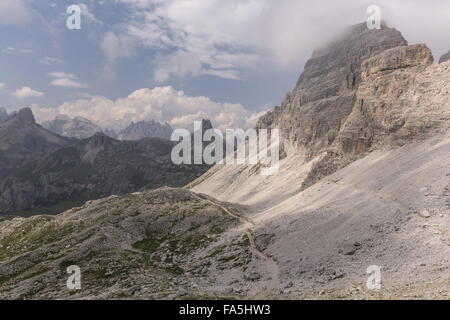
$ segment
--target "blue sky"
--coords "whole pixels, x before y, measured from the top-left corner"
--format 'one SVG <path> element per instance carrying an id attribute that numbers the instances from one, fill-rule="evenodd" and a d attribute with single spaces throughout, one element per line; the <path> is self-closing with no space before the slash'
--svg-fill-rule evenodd
<path id="1" fill-rule="evenodd" d="M 426 42 L 437 56 L 450 49 L 448 37 L 450 5 L 448 1 L 436 0 L 432 6 L 420 0 L 376 1 L 357 1 L 343 0 L 334 2 L 319 0 L 313 2 L 304 0 L 97 0 L 0 0 L 0 107 L 12 110 L 31 105 L 39 121 L 51 119 L 57 114 L 79 115 L 87 117 L 105 127 L 122 128 L 127 122 L 152 118 L 162 121 L 168 121 L 175 126 L 184 126 L 197 118 L 211 118 L 216 125 L 225 127 L 249 125 L 261 111 L 280 103 L 286 93 L 292 89 L 307 59 L 315 47 L 321 45 L 345 26 L 364 21 L 367 17 L 366 9 L 369 4 L 379 4 L 382 10 L 382 18 L 401 30 L 410 43 Z M 68 5 L 79 5 L 81 9 L 81 30 L 68 30 L 66 25 Z"/>

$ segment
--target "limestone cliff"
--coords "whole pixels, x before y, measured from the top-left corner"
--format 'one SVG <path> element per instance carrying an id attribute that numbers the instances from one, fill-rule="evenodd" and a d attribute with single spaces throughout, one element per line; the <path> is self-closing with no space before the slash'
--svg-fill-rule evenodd
<path id="1" fill-rule="evenodd" d="M 257 125 L 259 128 L 270 127 L 280 127 L 286 148 L 293 147 L 297 150 L 301 149 L 309 158 L 313 158 L 333 143 L 344 121 L 352 111 L 356 98 L 356 92 L 361 81 L 361 65 L 364 60 L 391 48 L 407 45 L 407 42 L 398 31 L 385 26 L 380 30 L 369 30 L 365 24 L 360 24 L 350 28 L 342 38 L 315 52 L 311 58 L 306 64 L 303 73 L 300 77 L 294 90 L 286 96 L 281 105 L 261 118 Z"/>
<path id="2" fill-rule="evenodd" d="M 305 155 L 306 161 L 316 159 L 307 177 L 303 182 L 303 188 L 307 188 L 322 178 L 343 167 L 374 148 L 394 147 L 425 138 L 448 126 L 448 80 L 448 64 L 434 65 L 431 51 L 424 45 L 407 46 L 405 41 L 397 31 L 385 27 L 381 30 L 370 31 L 359 25 L 352 28 L 349 34 L 340 41 L 314 53 L 313 57 L 306 63 L 305 69 L 292 93 L 288 94 L 282 104 L 261 118 L 257 127 L 279 127 L 282 133 L 285 150 L 291 153 L 299 153 Z"/>

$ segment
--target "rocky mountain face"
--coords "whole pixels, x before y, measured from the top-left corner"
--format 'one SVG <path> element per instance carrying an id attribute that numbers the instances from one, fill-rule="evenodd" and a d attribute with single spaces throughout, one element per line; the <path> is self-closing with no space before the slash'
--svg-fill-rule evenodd
<path id="1" fill-rule="evenodd" d="M 380 30 L 369 30 L 364 23 L 350 28 L 342 38 L 315 52 L 307 62 L 294 90 L 286 96 L 281 105 L 261 118 L 256 126 L 261 128 L 268 127 L 280 128 L 284 140 L 285 148 L 291 146 L 298 150 L 302 150 L 307 153 L 309 158 L 313 158 L 334 142 L 342 124 L 352 111 L 356 98 L 358 86 L 361 82 L 361 66 L 363 61 L 384 51 L 395 47 L 407 45 L 407 42 L 398 31 L 385 26 Z"/>
<path id="2" fill-rule="evenodd" d="M 385 27 L 380 30 L 369 30 L 363 25 L 358 25 L 351 28 L 345 37 L 338 42 L 315 52 L 310 60 L 305 64 L 305 69 L 292 93 L 288 94 L 282 104 L 261 118 L 257 127 L 272 127 L 281 129 L 285 149 L 293 153 L 301 152 L 307 161 L 316 159 L 307 178 L 303 182 L 303 188 L 307 188 L 324 177 L 343 167 L 371 149 L 387 146 L 398 146 L 417 139 L 428 128 L 445 119 L 439 119 L 437 108 L 442 111 L 446 108 L 441 104 L 426 110 L 422 104 L 413 100 L 424 94 L 423 83 L 415 83 L 416 77 L 426 70 L 433 62 L 432 52 L 424 45 L 407 46 L 407 42 L 398 31 Z"/>
<path id="3" fill-rule="evenodd" d="M 184 166 L 174 165 L 171 159 L 171 152 L 175 142 L 158 138 L 149 138 L 137 141 L 118 141 L 98 132 L 92 137 L 81 140 L 64 138 L 50 132 L 36 124 L 31 110 L 23 109 L 6 122 L 0 125 L 0 156 L 3 176 L 0 182 L 0 213 L 6 213 L 30 210 L 57 205 L 66 202 L 79 202 L 115 194 L 123 194 L 145 189 L 150 189 L 166 186 L 183 186 L 205 172 L 209 167 L 200 165 Z"/>
<path id="4" fill-rule="evenodd" d="M 385 145 L 391 146 L 402 145 L 406 143 L 423 139 L 426 133 L 433 135 L 432 128 L 440 128 L 440 123 L 444 123 L 450 119 L 448 114 L 444 113 L 447 104 L 443 99 L 436 106 L 432 105 L 435 100 L 426 84 L 434 80 L 430 76 L 437 78 L 442 75 L 443 69 L 438 67 L 427 69 L 433 62 L 432 52 L 424 45 L 413 45 L 394 48 L 365 61 L 362 67 L 362 82 L 358 88 L 356 104 L 340 131 L 336 145 L 337 149 L 346 153 L 361 153 L 373 148 L 379 148 Z M 439 84 L 441 94 L 448 86 Z"/>
<path id="5" fill-rule="evenodd" d="M 0 177 L 4 177 L 14 168 L 52 152 L 62 147 L 65 147 L 71 144 L 71 140 L 57 135 L 47 130 L 36 123 L 31 109 L 26 108 L 10 115 L 6 121 L 0 123 Z"/>
<path id="6" fill-rule="evenodd" d="M 371 151 L 378 149 L 399 147 L 414 142 L 421 141 L 446 131 L 449 126 L 450 116 L 448 112 L 450 106 L 447 97 L 449 87 L 446 80 L 448 76 L 448 64 L 432 65 L 433 59 L 431 51 L 424 45 L 414 45 L 394 48 L 365 61 L 362 66 L 362 81 L 358 88 L 355 104 L 351 113 L 342 124 L 335 140 L 315 164 L 308 178 L 304 183 L 304 187 L 308 187 L 321 178 L 341 168 Z"/>
<path id="7" fill-rule="evenodd" d="M 138 140 L 146 138 L 159 138 L 166 139 L 170 140 L 171 135 L 173 130 L 170 125 L 166 123 L 162 124 L 153 120 L 149 121 L 141 121 L 136 123 L 132 122 L 129 126 L 120 132 L 117 137 L 120 140 Z"/>
<path id="8" fill-rule="evenodd" d="M 102 128 L 101 128 L 89 120 L 82 117 L 69 118 L 68 116 L 60 115 L 53 120 L 42 123 L 43 127 L 59 135 L 67 137 L 71 137 L 80 139 L 92 137 L 95 133 L 99 132 L 103 132 Z"/>
<path id="9" fill-rule="evenodd" d="M 447 61 L 450 60 L 450 50 L 449 52 L 445 54 L 442 56 L 441 57 L 439 61 L 439 63 L 442 63 Z"/>

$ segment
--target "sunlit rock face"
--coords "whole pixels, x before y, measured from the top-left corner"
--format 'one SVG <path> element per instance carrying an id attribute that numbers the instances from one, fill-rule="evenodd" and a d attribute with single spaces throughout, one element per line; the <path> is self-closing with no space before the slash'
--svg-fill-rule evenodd
<path id="1" fill-rule="evenodd" d="M 294 90 L 286 96 L 280 107 L 270 112 L 259 121 L 258 127 L 280 127 L 285 144 L 287 144 L 306 151 L 311 158 L 315 156 L 333 143 L 344 121 L 352 111 L 356 98 L 356 92 L 361 80 L 361 65 L 364 60 L 394 47 L 407 45 L 407 41 L 403 37 L 399 31 L 384 26 L 379 30 L 369 30 L 366 24 L 358 24 L 348 29 L 342 38 L 314 52 L 313 56 L 308 60 Z"/>

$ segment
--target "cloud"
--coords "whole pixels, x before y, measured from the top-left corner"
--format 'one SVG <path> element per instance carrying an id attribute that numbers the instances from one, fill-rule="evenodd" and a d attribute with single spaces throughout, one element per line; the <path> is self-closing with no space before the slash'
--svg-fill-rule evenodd
<path id="1" fill-rule="evenodd" d="M 450 11 L 450 1 L 444 0 L 436 0 L 432 2 L 408 0 L 398 1 L 392 1 L 384 0 L 379 2 L 382 10 L 382 18 L 386 20 L 390 25 L 400 30 L 405 37 L 411 44 L 418 43 L 426 43 L 432 49 L 434 56 L 438 59 L 444 53 L 450 51 L 450 41 L 448 38 L 448 30 L 450 30 L 450 19 L 448 18 Z"/>
<path id="2" fill-rule="evenodd" d="M 152 1 L 150 7 L 147 1 L 119 1 L 136 6 L 136 11 L 129 23 L 123 27 L 122 33 L 128 35 L 137 41 L 142 47 L 163 51 L 153 62 L 156 66 L 154 78 L 161 82 L 176 77 L 196 76 L 207 74 L 229 79 L 240 79 L 240 69 L 254 67 L 261 62 L 260 56 L 253 51 L 256 44 L 255 29 L 259 23 L 258 18 L 265 5 L 263 1 L 234 0 L 224 1 L 211 0 L 181 1 Z"/>
<path id="3" fill-rule="evenodd" d="M 101 40 L 100 45 L 102 51 L 106 59 L 104 69 L 104 77 L 109 78 L 114 78 L 114 69 L 113 71 L 114 64 L 119 58 L 129 57 L 133 54 L 135 45 L 133 39 L 127 35 L 122 34 L 118 35 L 111 31 L 107 31 L 103 36 Z"/>
<path id="4" fill-rule="evenodd" d="M 145 8 L 150 6 L 154 0 L 114 0 L 115 2 L 128 4 L 138 8 Z"/>
<path id="5" fill-rule="evenodd" d="M 224 78 L 241 79 L 246 70 L 273 67 L 281 69 L 301 68 L 314 50 L 336 36 L 343 28 L 356 23 L 365 22 L 369 16 L 366 12 L 368 5 L 380 5 L 382 17 L 389 25 L 398 28 L 413 43 L 426 43 L 434 50 L 436 55 L 449 50 L 450 46 L 446 30 L 450 30 L 450 20 L 447 16 L 450 11 L 450 2 L 446 0 L 435 0 L 431 6 L 428 2 L 417 0 L 390 1 L 386 0 L 344 0 L 332 2 L 328 0 L 285 0 L 281 1 L 263 0 L 114 0 L 129 6 L 132 11 L 127 23 L 121 25 L 119 34 L 128 35 L 143 47 L 155 50 L 160 53 L 153 62 L 156 66 L 154 79 L 166 81 L 175 77 L 197 76 L 207 74 Z M 163 60 L 175 62 L 172 66 Z"/>
<path id="6" fill-rule="evenodd" d="M 81 12 L 83 19 L 89 23 L 100 24 L 100 25 L 103 24 L 102 21 L 98 20 L 97 18 L 92 12 L 86 4 L 82 3 L 78 3 L 77 5 L 81 8 Z"/>
<path id="7" fill-rule="evenodd" d="M 78 78 L 73 74 L 71 73 L 59 72 L 52 72 L 48 74 L 48 75 L 53 78 L 65 78 L 74 79 Z"/>
<path id="8" fill-rule="evenodd" d="M 29 87 L 24 86 L 12 93 L 13 96 L 19 99 L 25 99 L 35 97 L 42 97 L 44 94 L 42 92 L 36 91 L 32 89 Z"/>
<path id="9" fill-rule="evenodd" d="M 53 86 L 56 86 L 70 88 L 83 88 L 87 87 L 87 85 L 83 83 L 78 82 L 78 77 L 73 74 L 69 73 L 61 72 L 52 72 L 48 74 L 51 77 L 56 79 L 52 80 L 50 84 Z"/>
<path id="10" fill-rule="evenodd" d="M 88 86 L 85 84 L 80 83 L 74 80 L 66 78 L 62 78 L 60 79 L 56 79 L 52 81 L 51 80 L 51 85 L 54 86 L 64 87 L 71 88 L 84 88 Z"/>
<path id="11" fill-rule="evenodd" d="M 0 82 L 0 90 L 4 89 L 6 85 L 5 83 Z"/>
<path id="12" fill-rule="evenodd" d="M 9 46 L 4 49 L 1 50 L 2 53 L 12 54 L 12 53 L 29 54 L 33 52 L 32 50 L 26 49 L 18 49 L 14 47 L 10 46 Z"/>
<path id="13" fill-rule="evenodd" d="M 117 35 L 111 31 L 107 31 L 103 36 L 101 43 L 101 48 L 108 62 L 112 62 L 122 57 L 131 56 L 131 49 L 129 45 L 132 45 L 131 40 L 129 37 L 122 35 Z"/>
<path id="14" fill-rule="evenodd" d="M 9 53 L 7 54 L 13 53 L 17 51 L 16 48 L 12 47 L 13 46 L 10 46 L 6 47 L 7 48 L 1 50 L 2 53 Z"/>
<path id="15" fill-rule="evenodd" d="M 22 24 L 26 22 L 30 19 L 31 15 L 30 9 L 26 5 L 25 1 L 21 0 L 0 0 L 0 25 Z"/>
<path id="16" fill-rule="evenodd" d="M 170 79 L 173 75 L 181 77 L 188 76 L 196 76 L 200 74 L 202 70 L 202 65 L 200 61 L 197 56 L 186 52 L 180 51 L 173 54 L 165 56 L 161 56 L 154 61 L 155 65 L 155 70 L 154 77 L 155 81 L 160 82 L 164 82 Z"/>
<path id="17" fill-rule="evenodd" d="M 40 64 L 48 65 L 61 64 L 65 62 L 61 59 L 52 57 L 45 57 L 40 60 L 39 61 Z"/>
<path id="18" fill-rule="evenodd" d="M 210 119 L 216 127 L 221 129 L 232 128 L 245 128 L 249 126 L 249 122 L 253 115 L 240 104 L 221 103 L 215 102 L 205 96 L 188 96 L 182 91 L 178 91 L 170 86 L 166 87 L 158 87 L 151 89 L 146 88 L 135 91 L 126 97 L 115 100 L 100 96 L 95 96 L 88 99 L 81 99 L 63 104 L 55 109 L 34 106 L 33 110 L 39 122 L 52 119 L 57 115 L 67 115 L 71 117 L 80 116 L 90 119 L 104 128 L 111 128 L 117 130 L 123 129 L 131 122 L 151 119 L 170 123 L 173 127 L 191 128 L 194 120 Z"/>

